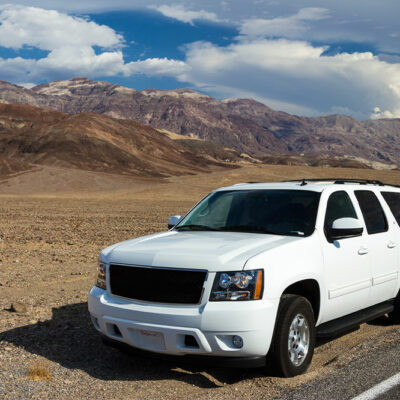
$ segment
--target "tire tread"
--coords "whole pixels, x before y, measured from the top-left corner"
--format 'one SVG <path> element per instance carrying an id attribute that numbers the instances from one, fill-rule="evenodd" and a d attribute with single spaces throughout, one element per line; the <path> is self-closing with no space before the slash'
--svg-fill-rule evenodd
<path id="1" fill-rule="evenodd" d="M 289 294 L 284 294 L 281 299 L 278 310 L 271 348 L 268 356 L 270 359 L 270 366 L 275 369 L 279 376 L 286 377 L 290 377 L 304 373 L 310 365 L 314 350 L 315 344 L 315 323 L 313 310 L 311 304 L 305 297 Z M 298 367 L 296 367 L 290 363 L 287 352 L 287 327 L 291 322 L 291 318 L 295 312 L 301 312 L 307 315 L 310 331 L 310 347 L 305 362 Z"/>

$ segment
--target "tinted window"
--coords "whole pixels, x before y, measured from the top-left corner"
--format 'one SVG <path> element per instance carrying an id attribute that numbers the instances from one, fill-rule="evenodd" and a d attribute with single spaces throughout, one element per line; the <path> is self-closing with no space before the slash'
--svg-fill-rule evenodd
<path id="1" fill-rule="evenodd" d="M 314 231 L 320 193 L 306 190 L 235 190 L 233 191 L 218 191 L 207 197 L 190 212 L 175 229 L 180 230 L 191 230 L 211 228 L 212 230 L 276 234 L 281 235 L 308 236 Z"/>
<path id="2" fill-rule="evenodd" d="M 374 193 L 371 191 L 362 190 L 364 191 L 355 191 L 355 194 L 359 203 L 366 225 L 368 234 L 373 234 L 387 231 L 388 227 L 387 221 L 385 215 L 378 199 Z"/>
<path id="3" fill-rule="evenodd" d="M 394 192 L 382 192 L 382 195 L 392 212 L 398 224 L 400 225 L 400 193 Z"/>
<path id="4" fill-rule="evenodd" d="M 324 224 L 325 228 L 331 228 L 333 223 L 336 219 L 345 218 L 353 218 L 357 219 L 357 216 L 354 207 L 350 198 L 347 192 L 343 191 L 339 191 L 332 194 L 331 195 L 328 200 L 327 207 Z"/>

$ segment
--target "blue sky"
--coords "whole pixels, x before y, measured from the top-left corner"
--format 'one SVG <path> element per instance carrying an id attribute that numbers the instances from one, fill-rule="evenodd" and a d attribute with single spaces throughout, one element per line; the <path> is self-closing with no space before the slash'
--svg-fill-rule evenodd
<path id="1" fill-rule="evenodd" d="M 67 2 L 59 0 L 16 0 L 11 4 L 0 0 L 0 79 L 29 87 L 43 82 L 80 76 L 108 81 L 137 89 L 153 88 L 166 89 L 188 87 L 221 99 L 231 97 L 254 98 L 273 108 L 296 114 L 309 116 L 342 113 L 362 119 L 373 118 L 400 118 L 400 2 L 396 0 L 327 0 L 323 1 L 303 0 L 201 0 L 178 0 L 174 1 L 150 0 L 71 0 Z"/>
<path id="2" fill-rule="evenodd" d="M 141 10 L 116 11 L 101 13 L 89 14 L 90 20 L 95 21 L 100 24 L 104 24 L 123 34 L 128 46 L 123 50 L 125 63 L 139 59 L 154 58 L 167 58 L 185 61 L 185 52 L 182 48 L 185 44 L 205 40 L 224 46 L 231 42 L 238 33 L 235 27 L 225 24 L 217 24 L 201 20 L 192 25 L 175 20 L 164 16 L 160 13 L 152 10 Z M 135 75 L 124 78 L 120 76 L 112 77 L 101 77 L 111 82 L 134 88 L 139 90 L 148 88 L 167 89 L 172 89 L 189 86 L 169 77 L 160 77 L 141 75 Z"/>

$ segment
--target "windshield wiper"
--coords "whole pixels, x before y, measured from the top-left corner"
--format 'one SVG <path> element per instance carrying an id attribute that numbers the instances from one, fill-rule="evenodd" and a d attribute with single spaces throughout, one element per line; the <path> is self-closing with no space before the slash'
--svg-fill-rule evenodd
<path id="1" fill-rule="evenodd" d="M 258 226 L 242 225 L 237 225 L 235 226 L 227 226 L 221 227 L 217 230 L 224 231 L 232 231 L 241 232 L 258 233 L 271 234 L 276 235 L 280 235 L 280 233 L 272 231 L 269 230 L 263 227 Z"/>
<path id="2" fill-rule="evenodd" d="M 289 236 L 305 236 L 304 232 L 296 230 L 290 230 L 292 231 L 283 232 L 282 235 Z"/>
<path id="3" fill-rule="evenodd" d="M 176 227 L 175 229 L 179 231 L 182 230 L 189 230 L 196 231 L 194 230 L 209 231 L 217 231 L 217 229 L 205 225 L 193 224 L 188 224 L 190 225 L 185 225 Z"/>

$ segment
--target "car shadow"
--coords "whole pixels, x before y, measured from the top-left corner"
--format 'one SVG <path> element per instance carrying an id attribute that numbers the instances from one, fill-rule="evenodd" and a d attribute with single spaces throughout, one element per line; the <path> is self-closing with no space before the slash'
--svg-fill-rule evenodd
<path id="1" fill-rule="evenodd" d="M 380 317 L 371 321 L 367 322 L 368 325 L 375 326 L 384 326 L 382 327 L 394 325 L 396 324 L 387 316 L 389 315 L 384 315 Z"/>
<path id="2" fill-rule="evenodd" d="M 336 340 L 349 334 L 359 330 L 360 329 L 359 325 L 358 327 L 351 328 L 345 331 L 338 334 L 335 334 L 331 336 L 325 337 L 319 337 L 317 336 L 315 347 L 317 348 L 322 346 L 326 344 Z"/>
<path id="3" fill-rule="evenodd" d="M 30 353 L 35 354 L 57 363 L 68 369 L 79 369 L 84 371 L 95 378 L 103 380 L 161 380 L 170 379 L 179 380 L 203 388 L 214 388 L 248 379 L 265 376 L 265 370 L 261 369 L 216 368 L 199 365 L 143 357 L 130 352 L 116 349 L 104 345 L 100 336 L 92 326 L 87 308 L 87 303 L 81 303 L 52 308 L 52 319 L 12 329 L 0 333 L 0 341 L 5 341 L 19 347 L 23 348 Z M 273 370 L 270 375 L 274 376 Z"/>
<path id="4" fill-rule="evenodd" d="M 316 348 L 317 348 L 325 344 L 347 335 L 360 329 L 360 325 L 355 327 L 351 328 L 339 334 L 333 335 L 329 337 L 317 338 L 316 343 Z M 389 315 L 383 315 L 379 317 L 370 321 L 366 322 L 367 325 L 374 326 L 381 326 L 383 327 L 390 326 L 394 325 L 393 320 L 392 322 L 388 316 Z"/>

